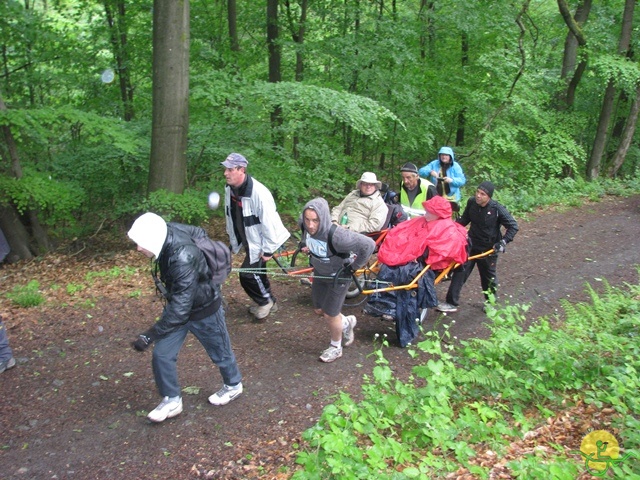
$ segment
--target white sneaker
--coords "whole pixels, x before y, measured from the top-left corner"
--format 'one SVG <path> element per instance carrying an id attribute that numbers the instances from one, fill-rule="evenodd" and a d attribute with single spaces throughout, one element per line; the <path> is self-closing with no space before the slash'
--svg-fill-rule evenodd
<path id="1" fill-rule="evenodd" d="M 219 391 L 209 397 L 208 400 L 212 405 L 225 405 L 239 396 L 243 391 L 243 387 L 242 383 L 238 383 L 237 385 L 233 386 L 224 385 Z"/>
<path id="2" fill-rule="evenodd" d="M 342 347 L 337 347 L 331 346 L 323 352 L 319 358 L 319 360 L 326 363 L 330 363 L 336 360 L 342 356 Z"/>
<path id="3" fill-rule="evenodd" d="M 254 315 L 256 319 L 261 320 L 267 317 L 270 313 L 274 313 L 278 311 L 277 302 L 270 300 L 268 304 L 261 306 L 253 306 L 249 308 L 249 312 Z"/>
<path id="4" fill-rule="evenodd" d="M 343 347 L 347 347 L 353 344 L 355 337 L 354 329 L 357 323 L 356 317 L 354 315 L 346 316 L 347 324 L 343 329 Z"/>
<path id="5" fill-rule="evenodd" d="M 0 373 L 1 373 L 12 368 L 16 366 L 16 361 L 14 357 L 13 356 L 8 359 L 2 362 L 0 362 Z"/>
<path id="6" fill-rule="evenodd" d="M 170 401 L 168 396 L 165 396 L 162 401 L 154 410 L 149 413 L 147 417 L 150 421 L 158 423 L 162 422 L 168 418 L 174 417 L 182 413 L 183 409 L 182 399 L 180 398 L 176 401 Z"/>
<path id="7" fill-rule="evenodd" d="M 436 310 L 441 311 L 439 312 L 450 313 L 456 312 L 458 311 L 458 307 L 454 305 L 444 302 L 437 304 Z"/>
<path id="8" fill-rule="evenodd" d="M 300 284 L 303 285 L 308 286 L 312 286 L 312 277 L 304 277 L 300 279 Z"/>

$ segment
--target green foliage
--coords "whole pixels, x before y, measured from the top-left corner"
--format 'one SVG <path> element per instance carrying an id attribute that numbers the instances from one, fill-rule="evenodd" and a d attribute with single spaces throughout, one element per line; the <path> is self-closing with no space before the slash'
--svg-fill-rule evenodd
<path id="1" fill-rule="evenodd" d="M 77 293 L 80 292 L 86 288 L 83 284 L 70 283 L 66 285 L 66 291 L 68 295 L 73 296 Z"/>
<path id="2" fill-rule="evenodd" d="M 528 328 L 524 328 L 526 307 L 509 306 L 489 310 L 491 337 L 463 342 L 457 352 L 450 343 L 447 326 L 441 338 L 434 332 L 425 333 L 426 340 L 409 349 L 410 355 L 424 358 L 405 382 L 395 377 L 381 349 L 374 350 L 376 364 L 370 377 L 365 375 L 359 402 L 343 392 L 323 412 L 317 424 L 303 434 L 308 446 L 298 454 L 297 461 L 304 469 L 293 474 L 295 479 L 337 478 L 441 478 L 463 466 L 482 478 L 487 476 L 486 470 L 470 464 L 477 447 L 490 448 L 500 454 L 506 445 L 534 426 L 532 416 L 523 414 L 536 405 L 544 417 L 550 416 L 568 400 L 582 399 L 600 406 L 611 405 L 621 414 L 614 426 L 627 451 L 634 452 L 640 447 L 639 421 L 640 405 L 636 394 L 640 385 L 640 347 L 637 340 L 640 329 L 640 285 L 612 288 L 606 284 L 602 295 L 589 288 L 590 303 L 563 304 L 566 316 L 563 324 L 542 318 Z M 583 465 L 565 456 L 563 449 L 552 450 L 540 447 L 532 454 L 506 464 L 515 478 L 575 479 L 583 470 Z M 619 472 L 632 473 L 634 468 L 631 463 L 616 466 Z"/>
<path id="3" fill-rule="evenodd" d="M 282 107 L 286 120 L 299 127 L 304 131 L 304 122 L 316 119 L 331 125 L 339 122 L 351 127 L 354 131 L 375 139 L 385 136 L 387 130 L 384 122 L 389 121 L 402 123 L 393 113 L 372 99 L 349 93 L 316 86 L 290 82 L 268 83 L 256 83 L 253 94 L 261 96 L 265 105 L 267 114 L 278 106 Z"/>
<path id="4" fill-rule="evenodd" d="M 40 286 L 39 282 L 35 280 L 31 280 L 27 285 L 14 287 L 11 292 L 6 293 L 6 297 L 12 301 L 15 305 L 25 308 L 38 306 L 44 302 L 45 298 L 39 290 Z"/>
<path id="5" fill-rule="evenodd" d="M 136 273 L 137 268 L 129 266 L 122 268 L 114 265 L 111 269 L 91 272 L 89 272 L 85 275 L 85 279 L 89 282 L 93 282 L 97 278 L 115 279 L 122 276 L 127 277 L 132 275 Z"/>
<path id="6" fill-rule="evenodd" d="M 132 206 L 132 213 L 141 213 L 147 211 L 151 211 L 164 217 L 170 221 L 174 221 L 192 224 L 199 224 L 205 221 L 210 215 L 207 205 L 207 199 L 208 191 L 206 194 L 195 190 L 188 190 L 181 194 L 177 194 L 163 190 L 158 190 L 150 194 L 147 198 L 142 200 L 134 209 Z"/>
<path id="7" fill-rule="evenodd" d="M 74 183 L 54 180 L 49 176 L 35 172 L 26 172 L 22 178 L 18 179 L 0 175 L 0 203 L 11 202 L 21 214 L 28 210 L 37 210 L 41 215 L 40 219 L 43 223 L 50 226 L 74 225 L 76 220 L 74 215 L 80 207 L 84 199 L 84 191 Z"/>
<path id="8" fill-rule="evenodd" d="M 295 42 L 300 5 L 294 2 L 283 9 L 280 36 L 282 82 L 266 82 L 268 64 L 262 36 L 253 34 L 264 30 L 264 18 L 248 0 L 238 0 L 239 51 L 230 51 L 225 22 L 225 4 L 192 3 L 187 188 L 204 193 L 224 186 L 218 163 L 230 152 L 239 151 L 250 159 L 250 173 L 273 190 L 280 211 L 296 215 L 304 202 L 320 194 L 335 205 L 365 169 L 399 189 L 398 166 L 408 160 L 424 166 L 442 145 L 453 145 L 462 162 L 470 186 L 488 178 L 500 186 L 499 195 L 515 200 L 506 204 L 517 212 L 529 211 L 542 203 L 580 202 L 572 187 L 583 188 L 581 177 L 596 129 L 603 89 L 610 78 L 625 95 L 617 98 L 615 122 L 621 125 L 629 110 L 640 68 L 617 53 L 622 11 L 620 1 L 597 4 L 583 28 L 588 38 L 588 65 L 570 109 L 564 109 L 561 101 L 568 83 L 559 75 L 563 50 L 558 40 L 568 33 L 553 1 L 527 4 L 523 37 L 515 20 L 523 8 L 522 4 L 452 1 L 421 6 L 413 2 L 397 2 L 385 10 L 375 2 L 311 2 L 306 13 L 304 43 Z M 152 118 L 152 1 L 138 0 L 127 5 L 125 24 L 110 26 L 100 2 L 65 1 L 30 5 L 13 0 L 0 3 L 0 27 L 6 48 L 2 97 L 8 109 L 0 112 L 0 125 L 10 127 L 25 176 L 40 178 L 28 186 L 9 188 L 8 164 L 0 174 L 1 201 L 39 210 L 40 219 L 58 237 L 78 236 L 95 229 L 106 219 L 126 218 L 143 207 L 163 210 L 169 217 L 197 223 L 209 216 L 204 203 L 175 198 L 139 199 L 146 195 Z M 618 175 L 635 182 L 639 192 L 640 151 L 635 140 Z M 116 71 L 115 82 L 103 83 L 99 77 L 107 67 Z M 124 95 L 133 107 L 134 119 L 124 122 Z M 618 146 L 619 136 L 610 138 L 608 155 Z M 282 117 L 272 124 L 271 113 L 278 106 Z M 126 37 L 127 43 L 116 48 L 112 39 Z M 590 191 L 587 198 L 597 198 L 602 193 Z"/>

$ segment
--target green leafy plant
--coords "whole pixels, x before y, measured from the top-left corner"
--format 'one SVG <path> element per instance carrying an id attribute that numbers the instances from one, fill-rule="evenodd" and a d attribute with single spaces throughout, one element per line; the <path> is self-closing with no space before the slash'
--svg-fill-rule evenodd
<path id="1" fill-rule="evenodd" d="M 39 290 L 40 286 L 39 281 L 33 280 L 26 285 L 22 286 L 15 286 L 12 291 L 6 294 L 6 297 L 11 300 L 15 304 L 24 308 L 35 307 L 45 302 L 45 298 Z"/>
<path id="2" fill-rule="evenodd" d="M 526 307 L 508 306 L 491 310 L 490 338 L 469 340 L 453 348 L 446 328 L 425 333 L 426 339 L 408 350 L 411 355 L 422 359 L 406 382 L 396 379 L 384 355 L 385 342 L 373 352 L 376 362 L 372 377 L 365 376 L 359 402 L 344 392 L 338 395 L 333 404 L 326 406 L 317 424 L 303 434 L 306 445 L 298 454 L 297 461 L 304 469 L 293 474 L 295 479 L 320 478 L 438 478 L 464 467 L 480 478 L 487 477 L 487 470 L 472 463 L 477 447 L 488 448 L 500 455 L 508 444 L 519 439 L 524 433 L 576 400 L 616 409 L 613 425 L 629 453 L 636 455 L 640 450 L 639 420 L 640 408 L 637 392 L 640 387 L 640 347 L 637 340 L 640 329 L 640 285 L 629 285 L 624 288 L 612 288 L 604 282 L 604 293 L 598 294 L 589 286 L 590 303 L 563 303 L 565 318 L 552 321 L 543 317 L 526 329 Z M 580 464 L 565 455 L 562 448 L 540 448 L 532 455 L 523 457 L 506 464 L 515 478 L 551 478 L 560 480 L 574 478 L 582 472 Z M 626 478 L 638 472 L 631 462 L 614 468 Z"/>
<path id="3" fill-rule="evenodd" d="M 81 284 L 70 283 L 66 285 L 66 291 L 68 295 L 72 296 L 81 291 L 85 288 L 85 285 Z"/>

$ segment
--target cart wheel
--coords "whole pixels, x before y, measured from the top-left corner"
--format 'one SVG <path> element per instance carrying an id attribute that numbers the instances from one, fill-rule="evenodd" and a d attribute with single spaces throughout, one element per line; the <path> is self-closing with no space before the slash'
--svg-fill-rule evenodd
<path id="1" fill-rule="evenodd" d="M 355 280 L 350 285 L 346 295 L 346 299 L 351 299 L 356 297 L 360 295 L 360 291 L 365 288 L 367 280 L 365 276 L 366 275 L 362 275 L 357 278 L 357 285 Z M 357 288 L 359 284 L 360 288 Z"/>

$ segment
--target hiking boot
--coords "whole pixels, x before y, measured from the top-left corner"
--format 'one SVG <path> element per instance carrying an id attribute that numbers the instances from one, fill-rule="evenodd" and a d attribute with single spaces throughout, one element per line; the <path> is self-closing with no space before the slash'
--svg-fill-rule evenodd
<path id="1" fill-rule="evenodd" d="M 243 387 L 242 383 L 238 383 L 237 385 L 233 386 L 229 386 L 225 384 L 219 391 L 212 395 L 208 399 L 209 403 L 213 405 L 225 405 L 239 396 L 243 391 Z"/>
<path id="2" fill-rule="evenodd" d="M 337 347 L 331 346 L 323 352 L 319 358 L 320 361 L 327 363 L 333 362 L 342 356 L 342 347 Z"/>
<path id="3" fill-rule="evenodd" d="M 174 417 L 180 414 L 183 410 L 182 400 L 180 397 L 177 401 L 173 400 L 174 401 L 170 400 L 168 396 L 165 396 L 160 404 L 152 411 L 148 414 L 147 418 L 151 421 L 157 423 L 162 422 L 168 418 Z"/>
<path id="4" fill-rule="evenodd" d="M 14 357 L 10 357 L 10 358 L 4 361 L 0 362 L 0 373 L 1 373 L 12 368 L 16 366 L 16 361 Z"/>
<path id="5" fill-rule="evenodd" d="M 450 304 L 446 302 L 442 302 L 437 305 L 436 310 L 437 310 L 444 313 L 451 313 L 456 312 L 458 311 L 458 307 L 454 305 Z"/>
<path id="6" fill-rule="evenodd" d="M 256 305 L 256 306 L 249 307 L 249 312 L 254 315 L 256 319 L 261 320 L 267 317 L 271 313 L 275 313 L 278 309 L 277 302 L 270 300 L 268 304 L 261 306 Z"/>
<path id="7" fill-rule="evenodd" d="M 312 286 L 313 278 L 311 277 L 304 277 L 300 279 L 300 284 L 307 286 Z"/>
<path id="8" fill-rule="evenodd" d="M 343 329 L 343 346 L 347 347 L 354 343 L 355 336 L 354 329 L 357 323 L 356 317 L 354 315 L 346 316 L 347 324 Z"/>

